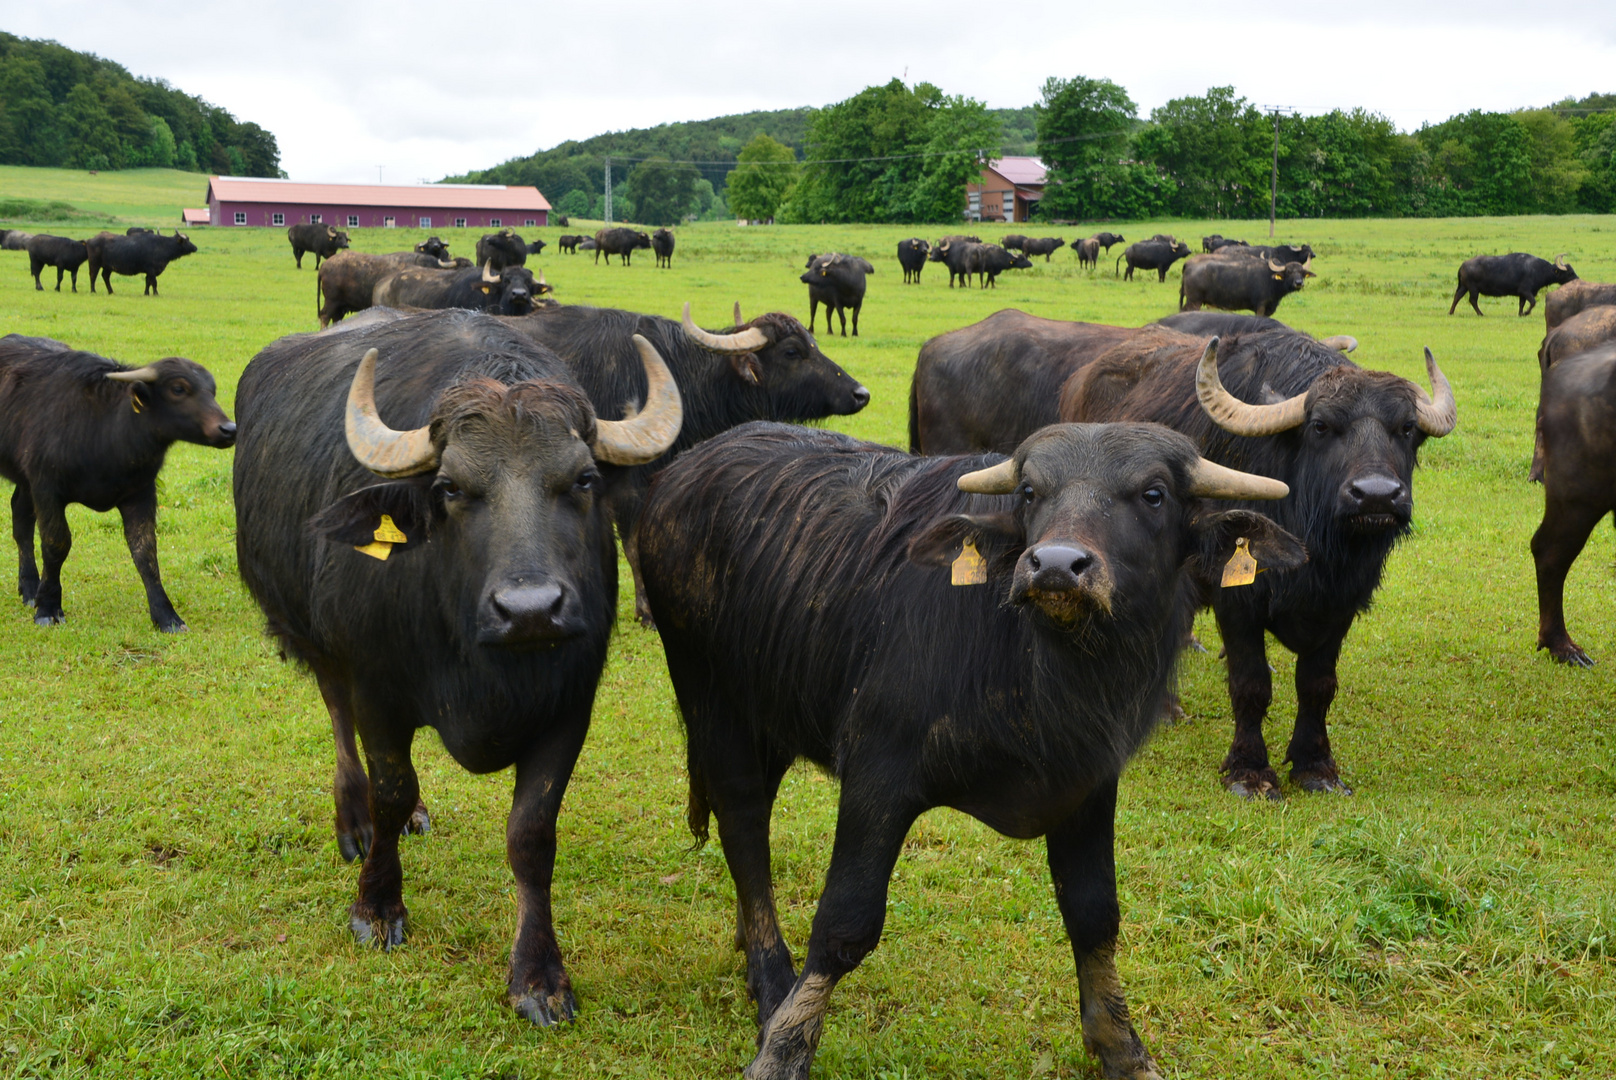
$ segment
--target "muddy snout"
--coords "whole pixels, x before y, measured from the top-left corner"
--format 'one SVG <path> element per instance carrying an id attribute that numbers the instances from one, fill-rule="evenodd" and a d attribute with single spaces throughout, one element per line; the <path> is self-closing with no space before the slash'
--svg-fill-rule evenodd
<path id="1" fill-rule="evenodd" d="M 1070 622 L 1093 610 L 1110 612 L 1112 581 L 1104 560 L 1085 546 L 1072 541 L 1060 541 L 1034 545 L 1025 550 L 1017 563 L 1012 599 L 1033 603 L 1052 618 L 1062 622 Z"/>

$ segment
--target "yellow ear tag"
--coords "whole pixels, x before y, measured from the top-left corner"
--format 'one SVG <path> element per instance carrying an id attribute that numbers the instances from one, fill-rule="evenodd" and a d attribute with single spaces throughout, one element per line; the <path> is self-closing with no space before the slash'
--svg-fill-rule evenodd
<path id="1" fill-rule="evenodd" d="M 369 544 L 355 547 L 355 551 L 368 555 L 381 561 L 386 561 L 390 554 L 392 543 L 380 541 L 374 541 Z"/>
<path id="2" fill-rule="evenodd" d="M 131 396 L 133 411 L 137 414 L 141 413 L 143 409 L 140 399 L 137 393 L 132 393 Z"/>
<path id="3" fill-rule="evenodd" d="M 954 586 L 977 585 L 985 583 L 987 579 L 986 563 L 972 541 L 967 540 L 963 545 L 961 553 L 951 564 L 952 574 L 951 582 Z"/>
<path id="4" fill-rule="evenodd" d="M 490 293 L 490 286 L 484 284 L 481 288 L 481 292 L 486 295 Z"/>
<path id="5" fill-rule="evenodd" d="M 1250 585 L 1254 580 L 1258 571 L 1258 565 L 1254 556 L 1250 553 L 1247 538 L 1242 537 L 1237 542 L 1235 551 L 1224 567 L 1221 582 L 1222 587 Z"/>
<path id="6" fill-rule="evenodd" d="M 406 543 L 408 538 L 396 525 L 390 515 L 382 514 L 379 524 L 373 535 L 375 540 L 379 542 L 396 543 Z"/>

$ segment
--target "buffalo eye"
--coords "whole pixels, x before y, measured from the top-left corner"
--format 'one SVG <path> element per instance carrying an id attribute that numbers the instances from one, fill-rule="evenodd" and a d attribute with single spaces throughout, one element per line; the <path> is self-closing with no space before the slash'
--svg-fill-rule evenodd
<path id="1" fill-rule="evenodd" d="M 192 389 L 188 381 L 181 379 L 174 379 L 167 386 L 167 391 L 171 397 L 180 398 L 185 396 L 190 393 Z"/>
<path id="2" fill-rule="evenodd" d="M 594 491 L 599 487 L 601 480 L 601 474 L 593 469 L 589 469 L 578 476 L 574 483 L 574 490 L 581 493 Z"/>
<path id="3" fill-rule="evenodd" d="M 1154 485 L 1142 491 L 1141 498 L 1149 507 L 1156 508 L 1161 506 L 1164 500 L 1165 494 L 1163 490 L 1160 486 Z"/>
<path id="4" fill-rule="evenodd" d="M 1409 419 L 1404 422 L 1402 429 L 1402 433 L 1405 437 L 1412 436 L 1416 428 L 1416 421 L 1413 419 Z"/>
<path id="5" fill-rule="evenodd" d="M 435 491 L 441 499 L 447 502 L 456 500 L 462 497 L 464 493 L 459 485 L 449 477 L 440 477 L 433 485 Z"/>
<path id="6" fill-rule="evenodd" d="M 1315 420 L 1310 425 L 1311 429 L 1315 434 L 1323 436 L 1330 433 L 1330 427 L 1324 420 Z"/>
<path id="7" fill-rule="evenodd" d="M 1034 489 L 1030 482 L 1025 482 L 1018 488 L 1018 493 L 1025 503 L 1029 503 L 1033 502 L 1036 496 Z"/>

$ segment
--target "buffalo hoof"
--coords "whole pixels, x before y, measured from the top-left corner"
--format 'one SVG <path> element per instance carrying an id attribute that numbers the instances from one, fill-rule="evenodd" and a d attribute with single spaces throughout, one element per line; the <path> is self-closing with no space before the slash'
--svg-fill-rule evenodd
<path id="1" fill-rule="evenodd" d="M 173 634 L 183 633 L 188 631 L 188 625 L 182 620 L 177 618 L 171 621 L 159 622 L 156 625 L 160 633 Z"/>
<path id="2" fill-rule="evenodd" d="M 406 834 L 425 835 L 430 832 L 431 822 L 429 814 L 424 802 L 419 799 L 407 822 L 404 830 Z"/>
<path id="3" fill-rule="evenodd" d="M 42 627 L 50 626 L 65 623 L 66 619 L 65 613 L 58 611 L 54 613 L 43 612 L 36 612 L 34 619 L 35 624 Z"/>
<path id="4" fill-rule="evenodd" d="M 537 1027 L 548 1027 L 572 1021 L 577 1013 L 577 1003 L 570 988 L 564 987 L 553 993 L 546 993 L 542 988 L 534 987 L 518 993 L 513 991 L 510 996 L 510 1004 L 516 1012 Z"/>
<path id="5" fill-rule="evenodd" d="M 350 910 L 350 928 L 357 943 L 364 945 L 374 945 L 386 951 L 403 944 L 405 938 L 406 912 L 402 905 L 398 905 L 395 912 L 387 914 L 372 914 L 362 909 L 357 902 Z"/>
<path id="6" fill-rule="evenodd" d="M 1559 646 L 1548 647 L 1552 657 L 1556 662 L 1582 668 L 1592 668 L 1596 662 L 1579 646 L 1569 641 Z"/>
<path id="7" fill-rule="evenodd" d="M 367 855 L 373 839 L 373 829 L 369 821 L 353 829 L 344 829 L 339 825 L 337 832 L 339 851 L 346 862 L 352 862 Z"/>
<path id="8" fill-rule="evenodd" d="M 1176 693 L 1168 696 L 1163 705 L 1160 717 L 1160 722 L 1166 725 L 1173 725 L 1185 720 L 1187 715 L 1182 706 L 1180 697 Z"/>
<path id="9" fill-rule="evenodd" d="M 1293 769 L 1291 775 L 1292 782 L 1305 791 L 1312 793 L 1324 793 L 1349 796 L 1354 794 L 1353 790 L 1342 782 L 1334 770 L 1302 771 Z"/>
<path id="10" fill-rule="evenodd" d="M 1242 770 L 1224 775 L 1224 785 L 1230 793 L 1246 800 L 1264 799 L 1272 801 L 1278 801 L 1283 799 L 1279 778 L 1272 768 Z"/>
<path id="11" fill-rule="evenodd" d="M 1208 651 L 1195 634 L 1191 633 L 1188 637 L 1185 645 L 1186 649 L 1192 650 L 1206 655 Z"/>

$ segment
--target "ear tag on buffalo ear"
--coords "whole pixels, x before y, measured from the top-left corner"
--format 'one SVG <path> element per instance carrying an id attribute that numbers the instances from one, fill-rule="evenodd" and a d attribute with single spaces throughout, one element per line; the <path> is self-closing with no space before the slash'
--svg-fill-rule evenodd
<path id="1" fill-rule="evenodd" d="M 381 561 L 386 561 L 391 552 L 392 544 L 387 542 L 374 541 L 366 545 L 354 547 L 356 551 L 367 555 Z"/>
<path id="2" fill-rule="evenodd" d="M 490 286 L 484 285 L 480 287 L 483 294 L 490 294 Z"/>
<path id="3" fill-rule="evenodd" d="M 390 515 L 384 514 L 380 516 L 379 524 L 373 534 L 374 540 L 378 542 L 393 543 L 406 543 L 408 538 L 396 525 Z"/>
<path id="4" fill-rule="evenodd" d="M 986 562 L 979 553 L 973 541 L 968 540 L 964 542 L 960 555 L 951 564 L 951 583 L 955 586 L 978 585 L 987 581 Z"/>
<path id="5" fill-rule="evenodd" d="M 1249 585 L 1254 581 L 1258 571 L 1257 561 L 1250 551 L 1247 537 L 1242 537 L 1237 542 L 1235 551 L 1224 567 L 1221 582 L 1222 587 Z"/>
<path id="6" fill-rule="evenodd" d="M 144 411 L 138 392 L 132 392 L 130 396 L 133 410 L 137 415 Z"/>

